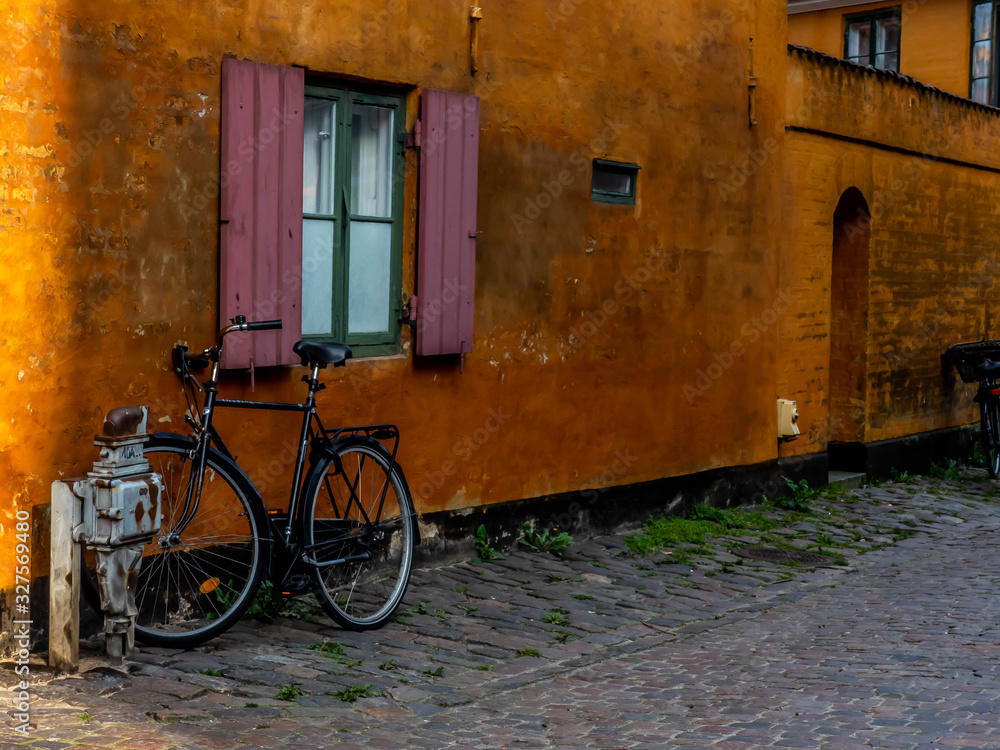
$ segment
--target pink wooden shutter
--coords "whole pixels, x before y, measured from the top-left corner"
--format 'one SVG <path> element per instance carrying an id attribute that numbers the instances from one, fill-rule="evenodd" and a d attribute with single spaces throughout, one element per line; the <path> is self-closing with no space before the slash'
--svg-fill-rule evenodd
<path id="1" fill-rule="evenodd" d="M 472 350 L 474 314 L 475 252 L 478 169 L 479 97 L 435 90 L 426 90 L 422 92 L 421 117 L 416 319 L 417 331 L 415 349 L 416 355 L 434 355 L 464 353 Z"/>
<path id="2" fill-rule="evenodd" d="M 290 348 L 301 336 L 303 109 L 304 105 L 304 70 L 224 58 L 222 69 L 221 144 L 221 221 L 220 322 L 223 327 L 236 315 L 245 315 L 248 321 L 282 319 L 283 330 L 233 334 L 227 337 L 222 367 L 236 368 L 298 363 Z"/>

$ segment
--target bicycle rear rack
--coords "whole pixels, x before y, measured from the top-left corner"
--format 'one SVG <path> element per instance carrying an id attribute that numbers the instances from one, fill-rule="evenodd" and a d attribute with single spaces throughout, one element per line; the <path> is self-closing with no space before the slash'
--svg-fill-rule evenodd
<path id="1" fill-rule="evenodd" d="M 1000 340 L 995 339 L 971 342 L 967 342 L 951 345 L 946 352 L 941 355 L 942 359 L 949 361 L 954 365 L 962 381 L 968 383 L 977 383 L 981 379 L 978 369 L 985 359 L 1000 360 Z"/>
<path id="2" fill-rule="evenodd" d="M 394 424 L 376 424 L 328 429 L 324 428 L 320 432 L 321 437 L 332 444 L 341 437 L 353 435 L 362 435 L 385 444 L 391 441 L 392 448 L 390 452 L 390 471 L 397 467 L 396 458 L 399 442 L 399 430 Z M 377 515 L 381 515 L 383 505 L 389 489 L 389 482 L 385 482 L 379 500 Z M 351 489 L 352 497 L 355 491 Z M 340 465 L 338 457 L 338 471 Z M 357 496 L 353 498 L 357 503 Z"/>
<path id="3" fill-rule="evenodd" d="M 390 452 L 392 465 L 396 466 L 396 458 L 399 442 L 399 431 L 395 424 L 377 424 L 373 425 L 346 427 L 331 429 L 323 429 L 322 434 L 332 442 L 345 435 L 363 435 L 383 443 L 391 441 L 392 447 Z"/>

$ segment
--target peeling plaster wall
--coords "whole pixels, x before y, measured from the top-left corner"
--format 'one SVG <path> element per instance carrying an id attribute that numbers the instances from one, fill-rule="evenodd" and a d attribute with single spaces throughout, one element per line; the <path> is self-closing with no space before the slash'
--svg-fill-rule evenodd
<path id="1" fill-rule="evenodd" d="M 407 330 L 401 355 L 356 361 L 326 375 L 321 407 L 329 422 L 395 421 L 402 429 L 401 461 L 422 512 L 455 509 L 773 459 L 776 326 L 751 323 L 775 305 L 781 230 L 781 155 L 773 146 L 783 133 L 786 14 L 778 0 L 749 3 L 486 2 L 480 29 L 479 75 L 468 75 L 468 3 L 453 2 L 320 3 L 47 1 L 0 4 L 2 83 L 0 90 L 0 324 L 3 425 L 0 437 L 0 592 L 12 589 L 11 520 L 14 509 L 46 502 L 52 479 L 82 474 L 96 455 L 90 439 L 108 408 L 149 402 L 158 428 L 182 431 L 183 400 L 166 355 L 177 341 L 205 347 L 217 329 L 218 280 L 219 74 L 224 55 L 395 85 L 408 91 L 408 127 L 417 114 L 420 87 L 476 93 L 482 100 L 475 346 L 460 374 L 456 363 L 419 362 L 410 355 Z M 293 449 L 293 418 L 236 412 L 219 416 L 218 425 L 272 506 L 283 504 Z M 642 164 L 635 207 L 591 202 L 589 161 L 596 156 Z M 402 289 L 413 293 L 416 155 L 408 154 Z M 256 373 L 257 398 L 299 399 L 299 368 Z M 757 127 L 748 126 L 749 37 L 754 35 Z M 233 373 L 222 386 L 233 397 L 250 397 L 247 377 Z M 634 457 L 620 472 L 608 472 L 621 454 Z M 45 574 L 46 560 L 35 559 L 32 575 Z"/>

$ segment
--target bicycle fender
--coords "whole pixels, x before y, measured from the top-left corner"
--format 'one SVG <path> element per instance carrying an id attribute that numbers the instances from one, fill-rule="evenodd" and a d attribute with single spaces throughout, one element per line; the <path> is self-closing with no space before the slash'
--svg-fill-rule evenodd
<path id="1" fill-rule="evenodd" d="M 324 459 L 328 459 L 334 462 L 338 473 L 342 468 L 341 460 L 337 451 L 337 446 L 343 443 L 343 439 L 332 442 L 328 440 L 320 438 L 315 438 L 312 443 L 308 457 L 309 469 L 307 473 L 307 485 L 309 484 L 308 479 L 314 471 L 314 468 Z"/>

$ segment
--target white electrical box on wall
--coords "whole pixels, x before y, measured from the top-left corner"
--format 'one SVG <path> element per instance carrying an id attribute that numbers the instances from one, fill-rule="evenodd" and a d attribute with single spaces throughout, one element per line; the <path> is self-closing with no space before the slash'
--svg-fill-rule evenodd
<path id="1" fill-rule="evenodd" d="M 777 416 L 778 438 L 786 441 L 791 440 L 798 436 L 800 433 L 797 426 L 798 414 L 796 402 L 791 400 L 779 398 L 777 402 Z"/>

